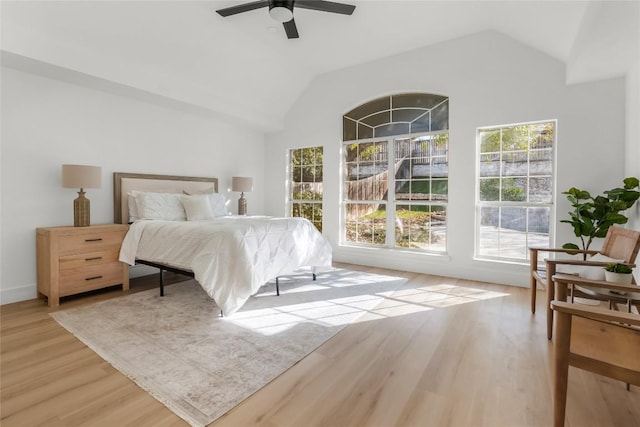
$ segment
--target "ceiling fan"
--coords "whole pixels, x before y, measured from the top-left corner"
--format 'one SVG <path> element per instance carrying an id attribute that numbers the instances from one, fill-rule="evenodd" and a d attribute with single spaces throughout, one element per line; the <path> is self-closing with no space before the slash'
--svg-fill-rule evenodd
<path id="1" fill-rule="evenodd" d="M 351 15 L 355 9 L 355 5 L 319 0 L 261 0 L 221 9 L 216 11 L 220 16 L 225 17 L 269 6 L 269 13 L 272 18 L 277 21 L 283 23 L 286 34 L 289 39 L 299 38 L 299 36 L 293 16 L 293 11 L 294 7 L 318 11 L 342 14 L 347 15 Z"/>

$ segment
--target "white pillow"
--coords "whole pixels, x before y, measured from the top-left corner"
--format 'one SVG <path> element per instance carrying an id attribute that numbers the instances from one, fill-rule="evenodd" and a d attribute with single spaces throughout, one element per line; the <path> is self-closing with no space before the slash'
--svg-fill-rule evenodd
<path id="1" fill-rule="evenodd" d="M 214 214 L 210 202 L 210 196 L 206 195 L 182 195 L 181 199 L 186 215 L 188 221 L 192 221 L 209 220 L 214 218 Z"/>
<path id="2" fill-rule="evenodd" d="M 186 221 L 186 214 L 179 194 L 165 193 L 139 192 L 135 197 L 137 202 L 138 212 L 140 219 L 154 219 L 176 221 Z"/>
<path id="3" fill-rule="evenodd" d="M 587 266 L 582 268 L 580 272 L 579 271 L 579 276 L 586 279 L 590 280 L 605 281 L 604 266 Z M 614 259 L 601 254 L 596 254 L 589 258 L 588 257 L 588 261 L 600 262 L 613 263 L 623 263 L 626 261 L 619 259 Z"/>
<path id="4" fill-rule="evenodd" d="M 210 202 L 213 213 L 215 217 L 225 216 L 230 214 L 227 205 L 227 200 L 224 194 L 218 193 L 214 193 L 210 195 Z"/>
<path id="5" fill-rule="evenodd" d="M 133 193 L 140 193 L 138 192 L 130 192 L 128 193 L 127 194 L 128 204 L 129 218 L 129 222 L 133 222 L 139 220 L 140 218 L 137 205 L 136 197 Z"/>

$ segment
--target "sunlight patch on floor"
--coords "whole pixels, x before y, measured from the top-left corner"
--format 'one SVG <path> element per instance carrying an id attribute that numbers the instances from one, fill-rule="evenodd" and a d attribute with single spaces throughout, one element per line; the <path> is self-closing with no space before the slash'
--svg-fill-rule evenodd
<path id="1" fill-rule="evenodd" d="M 443 283 L 401 289 L 394 291 L 348 295 L 335 298 L 325 298 L 322 294 L 336 288 L 344 289 L 351 287 L 355 289 L 367 283 L 367 279 L 351 278 L 330 284 L 314 283 L 286 288 L 287 280 L 281 281 L 281 287 L 286 289 L 278 298 L 271 292 L 257 295 L 256 298 L 271 298 L 283 303 L 264 308 L 259 308 L 238 312 L 226 320 L 239 326 L 249 328 L 265 335 L 273 335 L 290 329 L 303 322 L 316 324 L 321 327 L 340 327 L 350 323 L 356 323 L 401 316 L 496 298 L 507 297 L 507 293 Z M 304 293 L 318 293 L 318 299 L 311 301 L 295 301 L 304 297 Z M 397 276 L 388 278 L 398 280 Z"/>
<path id="2" fill-rule="evenodd" d="M 466 287 L 449 284 L 440 284 L 436 285 L 398 290 L 379 304 L 376 308 L 370 311 L 371 314 L 358 320 L 360 321 L 367 321 L 379 319 L 386 317 L 393 317 L 427 311 L 439 308 L 443 308 L 485 300 L 508 296 L 508 293 L 499 292 L 482 289 Z"/>

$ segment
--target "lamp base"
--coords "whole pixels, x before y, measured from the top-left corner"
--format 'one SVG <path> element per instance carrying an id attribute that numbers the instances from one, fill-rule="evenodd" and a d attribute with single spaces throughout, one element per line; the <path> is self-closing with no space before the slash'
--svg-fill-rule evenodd
<path id="1" fill-rule="evenodd" d="M 74 201 L 74 227 L 84 227 L 90 225 L 90 203 L 89 199 L 85 198 L 85 193 L 82 188 L 78 193 L 78 197 Z"/>
<path id="2" fill-rule="evenodd" d="M 238 215 L 247 215 L 247 202 L 245 198 L 243 197 L 243 193 L 241 193 L 241 196 L 238 201 Z"/>

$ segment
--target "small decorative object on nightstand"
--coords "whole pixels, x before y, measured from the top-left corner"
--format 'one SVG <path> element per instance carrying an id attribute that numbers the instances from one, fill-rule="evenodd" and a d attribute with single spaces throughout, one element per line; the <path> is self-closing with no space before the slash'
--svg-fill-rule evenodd
<path id="1" fill-rule="evenodd" d="M 252 177 L 232 177 L 232 191 L 237 192 L 241 192 L 241 195 L 238 201 L 238 215 L 247 215 L 247 203 L 244 197 L 244 192 L 251 192 L 253 187 L 252 181 Z"/>
<path id="2" fill-rule="evenodd" d="M 129 289 L 129 278 L 128 265 L 118 260 L 120 248 L 128 227 L 122 224 L 109 224 L 80 227 L 69 226 L 37 228 L 36 232 L 37 246 L 37 279 L 38 297 L 42 298 L 47 297 L 49 306 L 58 306 L 61 297 L 121 284 L 124 291 Z"/>

